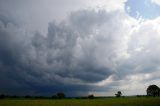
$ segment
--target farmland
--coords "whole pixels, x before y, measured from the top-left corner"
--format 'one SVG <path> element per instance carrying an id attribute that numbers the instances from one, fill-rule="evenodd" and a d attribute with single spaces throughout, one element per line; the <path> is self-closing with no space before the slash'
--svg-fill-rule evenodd
<path id="1" fill-rule="evenodd" d="M 0 100 L 0 106 L 160 106 L 160 98 L 158 97 L 127 97 L 123 98 L 115 98 L 93 99 L 64 99 L 60 100 L 44 99 L 6 99 Z"/>

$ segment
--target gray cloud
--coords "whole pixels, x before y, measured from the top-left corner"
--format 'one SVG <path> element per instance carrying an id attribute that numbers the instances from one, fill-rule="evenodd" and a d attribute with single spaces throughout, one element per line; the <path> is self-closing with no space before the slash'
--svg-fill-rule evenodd
<path id="1" fill-rule="evenodd" d="M 1 70 L 1 79 L 0 84 L 9 89 L 1 88 L 1 91 L 6 90 L 6 92 L 10 91 L 10 88 L 21 89 L 27 88 L 34 92 L 38 88 L 33 86 L 40 86 L 39 90 L 41 91 L 41 87 L 47 86 L 45 89 L 49 88 L 55 90 L 54 88 L 58 88 L 64 90 L 68 85 L 70 89 L 73 86 L 77 87 L 81 86 L 85 86 L 87 88 L 91 86 L 90 84 L 98 82 L 104 80 L 115 72 L 115 63 L 114 59 L 116 60 L 118 53 L 121 48 L 116 46 L 122 46 L 115 42 L 120 41 L 121 43 L 121 38 L 123 38 L 123 33 L 116 32 L 113 31 L 113 28 L 117 28 L 120 30 L 126 28 L 122 26 L 119 28 L 121 22 L 123 18 L 118 17 L 124 13 L 118 12 L 108 13 L 103 10 L 97 12 L 93 10 L 84 10 L 80 11 L 74 12 L 68 17 L 68 19 L 61 23 L 50 23 L 48 27 L 48 33 L 46 37 L 37 32 L 34 34 L 27 33 L 23 30 L 10 21 L 6 22 L 6 21 L 1 20 L 1 28 L 0 32 L 1 44 L 0 50 L 1 50 L 0 56 Z M 117 37 L 117 33 L 121 35 L 121 37 Z M 85 88 L 80 87 L 82 91 Z M 111 24 L 115 22 L 118 24 Z"/>
<path id="2" fill-rule="evenodd" d="M 116 11 L 108 12 L 104 10 L 79 10 L 81 11 L 72 12 L 66 19 L 59 23 L 55 22 L 48 23 L 48 31 L 47 35 L 44 35 L 39 32 L 29 32 L 20 27 L 16 22 L 11 19 L 0 16 L 0 85 L 4 85 L 0 89 L 0 93 L 17 94 L 23 95 L 24 94 L 41 94 L 48 95 L 59 91 L 63 91 L 70 95 L 81 95 L 93 91 L 97 92 L 107 90 L 111 91 L 111 89 L 115 90 L 120 89 L 131 89 L 124 84 L 135 84 L 139 85 L 146 81 L 157 80 L 159 76 L 159 72 L 154 79 L 155 74 L 159 69 L 159 57 L 158 59 L 159 48 L 153 45 L 159 45 L 158 37 L 159 33 L 158 28 L 155 23 L 159 22 L 159 19 L 152 21 L 147 21 L 140 23 L 127 15 L 124 11 Z M 155 34 L 150 40 L 150 34 Z M 135 88 L 130 87 L 135 91 Z M 152 42 L 153 39 L 156 42 Z M 138 77 L 143 77 L 142 79 Z"/>
<path id="3" fill-rule="evenodd" d="M 47 31 L 48 22 L 50 22 L 54 20 L 59 22 L 67 17 L 68 14 L 70 14 L 70 12 L 80 10 L 78 9 L 94 8 L 98 8 L 100 7 L 105 8 L 105 9 L 110 11 L 122 9 L 124 8 L 124 2 L 125 4 L 126 0 L 121 0 L 117 1 L 113 0 L 103 0 L 99 1 L 95 0 L 88 0 L 86 1 L 78 0 L 37 0 L 14 0 L 14 1 L 8 0 L 0 0 L 0 15 L 11 17 L 16 20 L 18 20 L 17 22 L 25 27 L 25 29 L 32 31 L 38 30 L 40 32 L 46 35 Z"/>

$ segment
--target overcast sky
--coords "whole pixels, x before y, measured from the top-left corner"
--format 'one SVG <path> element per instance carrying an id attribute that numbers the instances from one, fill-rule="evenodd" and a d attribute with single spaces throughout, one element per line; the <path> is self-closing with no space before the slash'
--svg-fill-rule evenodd
<path id="1" fill-rule="evenodd" d="M 120 90 L 125 95 L 131 95 L 146 94 L 146 89 L 148 85 L 155 84 L 160 86 L 160 36 L 160 0 L 0 0 L 0 87 L 0 93 L 14 95 L 52 95 L 57 92 L 63 91 L 69 96 L 78 96 L 87 95 L 92 93 L 97 96 L 114 96 L 115 93 Z"/>

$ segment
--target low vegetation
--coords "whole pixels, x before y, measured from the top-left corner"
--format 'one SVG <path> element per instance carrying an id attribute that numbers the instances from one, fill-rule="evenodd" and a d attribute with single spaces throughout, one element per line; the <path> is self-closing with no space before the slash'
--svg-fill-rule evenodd
<path id="1" fill-rule="evenodd" d="M 108 98 L 92 99 L 61 99 L 60 100 L 54 99 L 56 100 L 48 99 L 39 99 L 41 100 L 35 99 L 20 99 L 22 100 L 18 99 L 6 99 L 0 100 L 0 106 L 160 106 L 160 98 L 158 97 L 138 97 L 130 98 L 132 97 L 127 97 L 125 98 Z"/>

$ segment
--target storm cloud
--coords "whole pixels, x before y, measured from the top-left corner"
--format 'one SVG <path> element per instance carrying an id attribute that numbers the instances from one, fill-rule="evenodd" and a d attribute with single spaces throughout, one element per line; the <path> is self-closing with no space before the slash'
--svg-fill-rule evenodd
<path id="1" fill-rule="evenodd" d="M 137 86 L 139 86 L 140 91 L 151 82 L 158 83 L 160 74 L 159 69 L 160 60 L 158 56 L 160 49 L 158 46 L 160 42 L 159 38 L 160 36 L 159 28 L 160 19 L 158 18 L 151 20 L 138 20 L 131 17 L 124 11 L 115 9 L 112 11 L 108 11 L 105 9 L 84 9 L 72 12 L 63 20 L 59 22 L 53 21 L 48 24 L 48 29 L 47 34 L 43 34 L 39 31 L 31 32 L 22 27 L 11 18 L 0 15 L 0 86 L 0 93 L 26 95 L 26 94 L 37 95 L 51 95 L 57 92 L 62 91 L 70 95 L 83 95 L 92 92 L 111 92 L 111 90 L 115 91 L 119 89 L 128 91 L 132 90 L 133 92 L 137 90 Z"/>
<path id="2" fill-rule="evenodd" d="M 108 13 L 103 10 L 97 12 L 93 10 L 83 10 L 81 11 L 73 12 L 67 19 L 60 23 L 54 23 L 56 22 L 49 23 L 47 36 L 44 36 L 37 32 L 31 35 L 23 30 L 17 27 L 14 23 L 1 21 L 1 29 L 0 33 L 1 41 L 1 51 L 0 58 L 2 75 L 1 79 L 1 83 L 6 84 L 5 88 L 10 86 L 17 87 L 21 86 L 23 89 L 23 83 L 26 86 L 34 85 L 34 83 L 40 85 L 40 86 L 45 85 L 53 87 L 53 85 L 58 86 L 60 84 L 68 86 L 72 85 L 79 85 L 90 86 L 90 84 L 98 82 L 108 78 L 111 74 L 115 73 L 115 69 L 117 60 L 119 55 L 122 55 L 118 52 L 123 50 L 123 44 L 125 47 L 125 42 L 123 42 L 123 38 L 128 31 L 121 33 L 118 31 L 124 30 L 129 26 L 121 25 L 126 23 L 123 22 L 125 16 L 120 17 L 123 13 L 116 11 L 112 13 Z M 118 28 L 116 32 L 112 29 Z M 14 86 L 13 80 L 16 84 Z M 117 24 L 112 24 L 115 22 Z M 54 86 L 53 89 L 54 92 Z"/>

